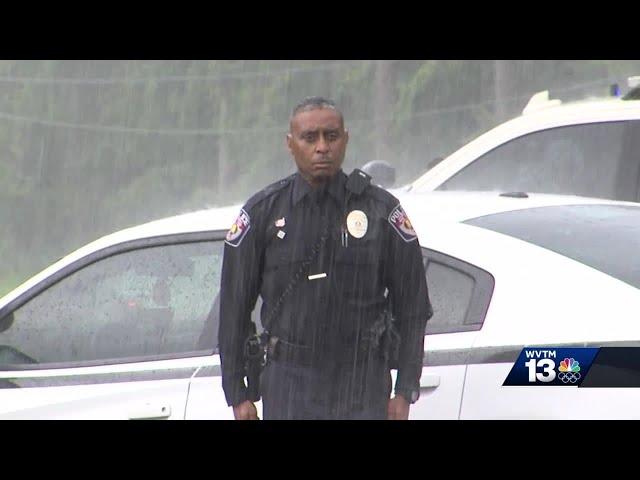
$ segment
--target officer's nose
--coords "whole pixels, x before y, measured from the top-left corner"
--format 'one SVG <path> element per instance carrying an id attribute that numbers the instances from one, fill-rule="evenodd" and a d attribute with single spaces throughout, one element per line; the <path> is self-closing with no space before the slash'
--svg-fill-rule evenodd
<path id="1" fill-rule="evenodd" d="M 328 152 L 328 143 L 322 135 L 318 140 L 316 144 L 316 152 L 319 153 L 324 154 Z"/>

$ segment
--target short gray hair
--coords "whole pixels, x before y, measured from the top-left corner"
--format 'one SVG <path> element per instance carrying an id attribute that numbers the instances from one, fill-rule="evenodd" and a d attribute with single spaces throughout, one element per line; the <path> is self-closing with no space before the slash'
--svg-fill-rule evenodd
<path id="1" fill-rule="evenodd" d="M 310 96 L 312 97 L 307 97 L 298 104 L 294 109 L 291 115 L 290 119 L 292 119 L 300 112 L 327 108 L 335 110 L 340 116 L 343 120 L 343 115 L 341 111 L 337 108 L 335 103 L 331 100 L 323 97 L 317 96 Z"/>

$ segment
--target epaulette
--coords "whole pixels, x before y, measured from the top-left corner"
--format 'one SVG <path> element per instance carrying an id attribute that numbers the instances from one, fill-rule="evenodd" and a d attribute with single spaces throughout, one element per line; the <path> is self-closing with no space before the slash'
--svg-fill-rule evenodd
<path id="1" fill-rule="evenodd" d="M 294 178 L 295 174 L 291 175 L 273 183 L 269 185 L 249 198 L 249 199 L 245 204 L 244 208 L 247 209 L 251 208 L 261 202 L 265 200 L 274 194 L 286 187 Z"/>
<path id="2" fill-rule="evenodd" d="M 367 191 L 367 193 L 375 199 L 391 209 L 400 203 L 400 202 L 395 196 L 388 191 L 381 187 L 371 184 Z"/>

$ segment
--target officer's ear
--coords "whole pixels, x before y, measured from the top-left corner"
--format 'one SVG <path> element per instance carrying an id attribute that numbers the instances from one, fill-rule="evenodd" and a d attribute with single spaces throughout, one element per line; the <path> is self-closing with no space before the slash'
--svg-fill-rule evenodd
<path id="1" fill-rule="evenodd" d="M 292 148 L 292 135 L 290 132 L 286 134 L 286 141 L 287 147 L 290 153 L 293 155 Z"/>

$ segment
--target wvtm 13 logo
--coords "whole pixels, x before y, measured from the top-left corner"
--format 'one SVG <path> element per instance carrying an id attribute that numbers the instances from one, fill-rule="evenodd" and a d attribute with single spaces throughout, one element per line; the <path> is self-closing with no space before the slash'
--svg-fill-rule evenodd
<path id="1" fill-rule="evenodd" d="M 584 379 L 596 355 L 598 348 L 566 348 L 544 347 L 526 347 L 521 352 L 502 386 L 579 386 Z"/>

